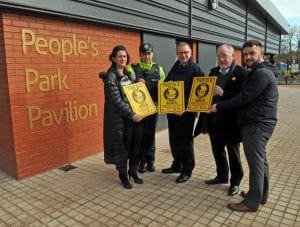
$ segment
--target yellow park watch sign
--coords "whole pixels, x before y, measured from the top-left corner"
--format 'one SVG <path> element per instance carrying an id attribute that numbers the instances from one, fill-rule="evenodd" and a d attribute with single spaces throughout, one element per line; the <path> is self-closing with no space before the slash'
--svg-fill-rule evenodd
<path id="1" fill-rule="evenodd" d="M 213 96 L 213 92 L 215 85 L 217 77 L 195 77 L 193 80 L 192 88 L 190 94 L 187 110 L 187 111 L 194 112 L 207 112 L 210 108 Z"/>
<path id="2" fill-rule="evenodd" d="M 185 111 L 184 92 L 184 82 L 182 81 L 177 81 L 175 82 L 163 82 L 158 84 L 158 112 L 161 114 L 176 113 L 180 113 Z"/>
<path id="3" fill-rule="evenodd" d="M 148 90 L 143 82 L 138 82 L 140 83 L 136 83 L 129 85 L 123 87 L 125 93 L 128 99 L 133 112 L 142 116 L 147 116 L 156 113 L 157 111 L 156 107 L 153 102 L 150 95 Z"/>

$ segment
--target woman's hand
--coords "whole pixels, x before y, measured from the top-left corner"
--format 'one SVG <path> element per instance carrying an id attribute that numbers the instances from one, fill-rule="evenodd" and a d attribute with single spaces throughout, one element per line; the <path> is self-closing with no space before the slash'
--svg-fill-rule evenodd
<path id="1" fill-rule="evenodd" d="M 145 80 L 141 78 L 140 79 L 139 78 L 137 82 L 141 82 L 145 83 Z"/>
<path id="2" fill-rule="evenodd" d="M 143 118 L 144 117 L 138 114 L 135 114 L 132 118 L 133 121 L 136 122 L 140 122 Z"/>
<path id="3" fill-rule="evenodd" d="M 183 112 L 174 112 L 176 113 L 172 113 L 177 116 L 181 116 L 185 113 Z"/>

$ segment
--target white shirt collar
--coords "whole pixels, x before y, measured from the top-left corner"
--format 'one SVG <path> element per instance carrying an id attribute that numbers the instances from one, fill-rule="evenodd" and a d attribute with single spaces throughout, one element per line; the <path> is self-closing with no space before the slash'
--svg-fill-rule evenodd
<path id="1" fill-rule="evenodd" d="M 223 75 L 228 73 L 230 69 L 230 68 L 225 69 L 227 70 L 221 70 L 223 69 L 219 68 L 219 72 Z"/>

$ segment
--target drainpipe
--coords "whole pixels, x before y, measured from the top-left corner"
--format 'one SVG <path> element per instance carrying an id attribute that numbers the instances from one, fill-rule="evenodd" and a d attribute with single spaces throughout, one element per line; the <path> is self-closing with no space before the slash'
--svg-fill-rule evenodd
<path id="1" fill-rule="evenodd" d="M 193 5 L 193 0 L 190 0 L 189 9 L 189 38 L 192 39 L 192 19 L 193 15 L 192 11 Z"/>
<path id="2" fill-rule="evenodd" d="M 246 42 L 248 38 L 248 1 L 245 1 L 246 11 L 246 13 L 245 18 L 246 16 L 245 21 L 245 34 L 244 41 Z"/>

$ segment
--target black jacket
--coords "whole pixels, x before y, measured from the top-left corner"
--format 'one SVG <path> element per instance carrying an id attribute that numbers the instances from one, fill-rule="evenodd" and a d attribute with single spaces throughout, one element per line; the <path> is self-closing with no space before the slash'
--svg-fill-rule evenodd
<path id="1" fill-rule="evenodd" d="M 113 66 L 108 69 L 107 73 L 101 73 L 101 77 L 104 82 L 105 101 L 104 108 L 104 134 L 103 132 L 104 140 L 104 159 L 105 163 L 109 164 L 113 164 L 120 160 L 127 160 L 128 156 L 127 152 L 124 146 L 124 139 L 125 121 L 130 121 L 134 114 L 129 104 L 121 86 L 120 83 L 121 76 L 117 73 L 116 68 Z M 131 80 L 130 74 L 126 72 L 126 74 Z"/>
<path id="2" fill-rule="evenodd" d="M 270 63 L 266 62 L 262 62 L 252 69 L 247 75 L 243 83 L 241 88 L 241 92 L 236 96 L 231 99 L 221 102 L 217 104 L 217 110 L 221 112 L 227 110 L 238 108 L 238 124 L 240 128 L 247 125 L 259 124 L 263 124 L 271 127 L 272 128 L 274 127 L 277 121 L 277 114 L 278 92 L 277 83 L 275 77 L 275 68 Z"/>
<path id="3" fill-rule="evenodd" d="M 209 134 L 213 134 L 215 139 L 223 142 L 230 143 L 237 143 L 241 141 L 240 131 L 237 122 L 237 118 L 238 112 L 236 108 L 231 110 L 208 114 L 204 113 L 200 113 L 200 117 L 196 126 L 194 136 L 197 136 L 199 133 L 207 131 Z M 227 74 L 223 75 L 219 72 L 220 68 L 218 67 L 211 69 L 209 76 L 217 76 L 217 80 L 216 85 L 220 86 L 224 90 L 223 96 L 219 96 L 215 95 L 213 99 L 212 104 L 226 100 L 231 98 L 239 94 L 243 81 L 247 73 L 247 71 L 233 62 Z M 201 129 L 198 127 L 206 127 Z"/>

